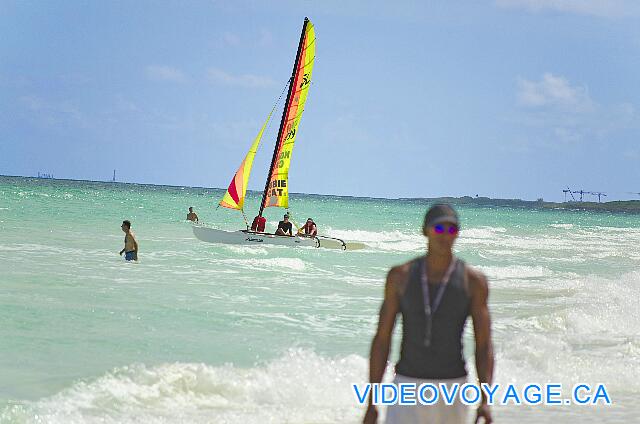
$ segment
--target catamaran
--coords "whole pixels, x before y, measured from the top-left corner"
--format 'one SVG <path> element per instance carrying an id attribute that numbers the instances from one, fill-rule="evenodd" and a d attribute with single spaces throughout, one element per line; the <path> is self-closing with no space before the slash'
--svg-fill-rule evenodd
<path id="1" fill-rule="evenodd" d="M 274 207 L 289 208 L 288 199 L 288 175 L 292 152 L 311 83 L 312 70 L 315 57 L 315 28 L 308 18 L 305 18 L 291 77 L 288 82 L 288 90 L 281 121 L 258 215 L 254 219 L 250 228 L 244 210 L 244 203 L 249 177 L 255 156 L 265 130 L 277 105 L 272 109 L 231 182 L 218 206 L 241 211 L 246 225 L 246 230 L 228 231 L 212 228 L 202 224 L 193 224 L 193 233 L 199 240 L 214 243 L 237 244 L 264 244 L 288 246 L 302 246 L 330 248 L 348 250 L 359 249 L 365 246 L 360 243 L 346 242 L 340 239 L 318 235 L 314 237 L 307 237 L 302 235 L 286 236 L 264 233 L 265 219 L 263 215 L 265 207 Z"/>

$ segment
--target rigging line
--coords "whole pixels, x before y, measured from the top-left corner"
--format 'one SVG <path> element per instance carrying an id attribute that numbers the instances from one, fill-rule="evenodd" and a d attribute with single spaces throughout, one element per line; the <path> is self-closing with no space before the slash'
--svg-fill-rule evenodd
<path id="1" fill-rule="evenodd" d="M 271 113 L 273 113 L 281 100 L 287 88 L 291 81 L 290 77 L 285 84 L 282 91 L 281 92 L 272 109 Z M 266 129 L 265 127 L 265 132 L 268 132 L 268 129 L 271 127 L 272 119 L 270 119 Z"/>
<path id="2" fill-rule="evenodd" d="M 302 228 L 295 222 L 294 221 L 292 215 L 289 209 L 287 209 L 289 208 L 285 209 L 287 214 L 289 214 L 290 221 L 296 228 L 296 232 L 297 232 Z"/>

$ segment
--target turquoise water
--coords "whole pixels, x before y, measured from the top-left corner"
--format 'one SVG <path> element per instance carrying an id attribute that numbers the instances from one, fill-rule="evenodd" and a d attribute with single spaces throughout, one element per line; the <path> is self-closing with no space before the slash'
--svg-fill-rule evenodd
<path id="1" fill-rule="evenodd" d="M 423 253 L 426 244 L 418 229 L 428 202 L 299 195 L 291 197 L 291 210 L 297 223 L 312 215 L 323 234 L 367 243 L 367 250 L 348 252 L 263 246 L 241 247 L 198 242 L 184 218 L 192 205 L 202 221 L 221 229 L 237 230 L 244 223 L 238 212 L 214 208 L 222 190 L 0 177 L 0 422 L 93 423 L 151 422 L 274 423 L 356 423 L 362 414 L 351 392 L 351 383 L 366 382 L 368 350 L 377 319 L 387 268 Z M 640 414 L 635 399 L 640 391 L 640 314 L 637 300 L 640 293 L 640 217 L 582 212 L 460 207 L 463 228 L 456 246 L 457 254 L 486 273 L 490 280 L 497 383 L 560 382 L 570 389 L 575 383 L 605 383 L 614 404 L 608 407 L 493 407 L 498 422 L 633 422 Z M 122 219 L 130 219 L 140 245 L 140 263 L 126 263 L 117 253 L 123 246 Z M 279 209 L 267 209 L 268 228 L 274 228 L 283 211 Z M 469 369 L 473 372 L 472 333 L 465 334 Z M 260 196 L 252 194 L 247 201 L 248 214 L 256 211 Z M 396 336 L 392 357 L 397 358 L 399 340 Z"/>

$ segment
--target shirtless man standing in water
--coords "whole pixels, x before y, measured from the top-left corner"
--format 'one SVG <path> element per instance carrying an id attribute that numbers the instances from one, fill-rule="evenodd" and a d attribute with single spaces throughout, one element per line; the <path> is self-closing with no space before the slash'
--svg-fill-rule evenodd
<path id="1" fill-rule="evenodd" d="M 125 246 L 119 253 L 121 256 L 125 252 L 125 258 L 128 262 L 132 260 L 136 261 L 138 260 L 137 256 L 138 250 L 138 244 L 135 237 L 131 231 L 131 224 L 129 220 L 124 220 L 121 226 L 122 231 L 125 232 L 125 241 L 124 239 Z"/>
<path id="2" fill-rule="evenodd" d="M 199 220 L 198 216 L 197 215 L 193 210 L 193 207 L 189 207 L 189 212 L 186 219 L 193 222 L 198 222 Z"/>

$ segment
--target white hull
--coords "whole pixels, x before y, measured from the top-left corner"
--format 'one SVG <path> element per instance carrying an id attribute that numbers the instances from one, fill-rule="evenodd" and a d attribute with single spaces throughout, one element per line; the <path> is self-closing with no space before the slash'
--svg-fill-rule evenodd
<path id="1" fill-rule="evenodd" d="M 249 245 L 278 245 L 292 247 L 319 247 L 333 249 L 350 250 L 365 247 L 358 243 L 346 243 L 342 240 L 323 237 L 321 236 L 313 238 L 295 236 L 293 237 L 247 231 L 228 231 L 216 229 L 200 225 L 194 225 L 193 228 L 194 235 L 200 240 L 205 242 L 214 243 Z"/>
<path id="2" fill-rule="evenodd" d="M 205 242 L 214 243 L 250 245 L 262 245 L 266 244 L 273 245 L 280 245 L 293 247 L 298 246 L 318 247 L 316 239 L 298 237 L 280 236 L 269 234 L 258 233 L 243 231 L 227 231 L 201 226 L 194 225 L 193 228 L 194 235 L 200 240 Z"/>

